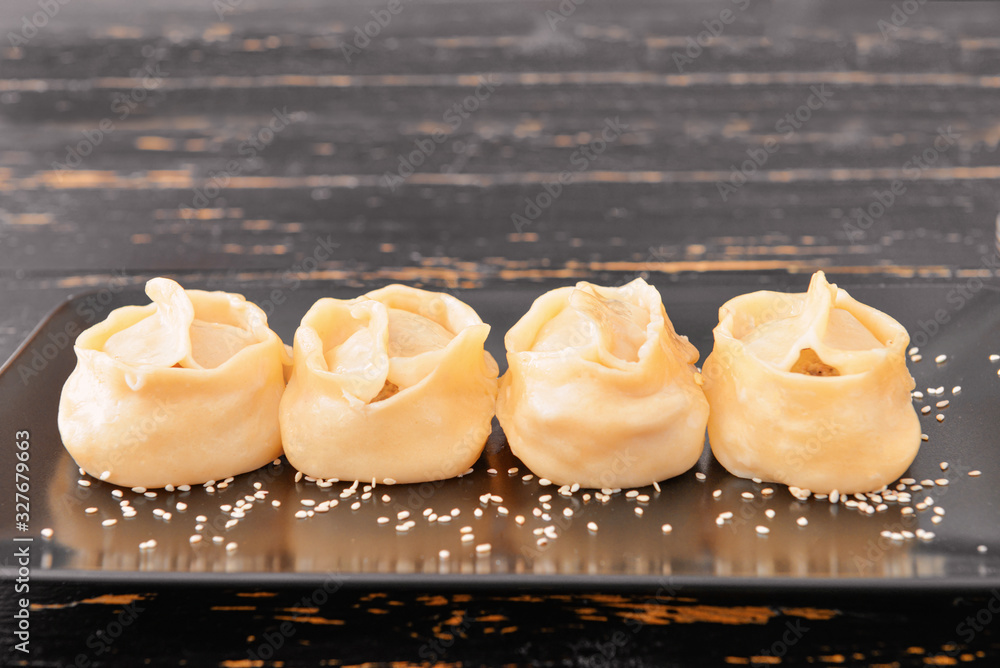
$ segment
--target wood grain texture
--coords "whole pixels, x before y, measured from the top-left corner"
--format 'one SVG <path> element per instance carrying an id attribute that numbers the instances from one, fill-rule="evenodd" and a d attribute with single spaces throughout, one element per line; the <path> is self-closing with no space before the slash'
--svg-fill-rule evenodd
<path id="1" fill-rule="evenodd" d="M 447 0 L 406 2 L 385 26 L 371 27 L 387 1 L 178 0 L 159 4 L 103 0 L 67 3 L 42 21 L 36 0 L 0 2 L 0 359 L 6 359 L 44 315 L 70 293 L 140 285 L 155 275 L 171 275 L 191 287 L 238 289 L 307 281 L 362 286 L 393 281 L 443 287 L 477 287 L 508 281 L 618 280 L 644 272 L 658 282 L 745 270 L 995 278 L 994 224 L 1000 204 L 1000 3 L 927 3 L 893 23 L 893 3 L 834 3 L 751 0 L 587 2 Z M 326 605 L 300 604 L 301 592 L 169 590 L 118 591 L 66 586 L 39 589 L 34 611 L 41 665 L 65 665 L 83 655 L 90 665 L 335 665 L 398 661 L 469 665 L 505 663 L 544 665 L 765 665 L 775 663 L 774 644 L 799 623 L 811 629 L 779 658 L 786 665 L 992 665 L 1000 654 L 995 623 L 967 642 L 955 632 L 965 616 L 983 610 L 988 601 L 840 602 L 755 600 L 661 601 L 607 595 L 344 593 Z M 99 657 L 86 640 L 115 622 L 131 602 L 147 608 Z M 254 659 L 247 655 L 267 637 L 285 638 L 273 657 Z M 150 646 L 166 627 L 180 639 L 177 647 Z"/>

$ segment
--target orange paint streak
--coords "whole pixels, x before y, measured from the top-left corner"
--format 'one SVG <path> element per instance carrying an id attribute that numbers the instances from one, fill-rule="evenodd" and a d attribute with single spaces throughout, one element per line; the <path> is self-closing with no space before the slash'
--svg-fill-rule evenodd
<path id="1" fill-rule="evenodd" d="M 275 616 L 274 620 L 287 621 L 317 625 L 344 625 L 347 623 L 342 620 L 331 619 L 315 616 Z"/>
<path id="2" fill-rule="evenodd" d="M 829 609 L 803 608 L 781 608 L 780 612 L 785 615 L 813 620 L 828 620 L 839 615 L 840 611 Z"/>
<path id="3" fill-rule="evenodd" d="M 209 610 L 218 611 L 252 611 L 256 610 L 256 606 L 212 606 Z"/>
<path id="4" fill-rule="evenodd" d="M 237 597 L 254 598 L 269 598 L 278 596 L 276 592 L 245 592 L 243 593 L 236 593 Z"/>

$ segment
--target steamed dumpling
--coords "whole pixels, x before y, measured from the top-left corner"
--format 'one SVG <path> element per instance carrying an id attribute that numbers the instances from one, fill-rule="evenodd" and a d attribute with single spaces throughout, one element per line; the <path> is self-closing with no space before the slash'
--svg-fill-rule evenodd
<path id="1" fill-rule="evenodd" d="M 708 426 L 711 449 L 721 464 L 738 477 L 763 479 L 824 493 L 851 493 L 873 491 L 898 478 L 914 460 L 921 442 L 919 420 L 909 395 L 915 384 L 904 363 L 909 338 L 904 328 L 888 315 L 854 300 L 846 292 L 827 282 L 823 272 L 816 272 L 805 295 L 761 291 L 737 297 L 721 307 L 713 351 L 704 364 L 705 391 L 712 408 Z"/>
<path id="2" fill-rule="evenodd" d="M 478 459 L 489 436 L 497 391 L 498 366 L 483 346 L 490 329 L 469 306 L 449 295 L 392 284 L 353 300 L 319 299 L 305 315 L 295 335 L 293 372 L 280 410 L 282 436 L 288 461 L 299 470 L 314 477 L 405 483 L 446 479 L 463 473 Z"/>
<path id="3" fill-rule="evenodd" d="M 614 488 L 645 485 L 684 473 L 696 463 L 703 451 L 708 408 L 695 366 L 699 352 L 683 337 L 676 335 L 657 290 L 639 278 L 619 288 L 607 288 L 580 281 L 575 287 L 558 288 L 541 296 L 505 336 L 509 369 L 502 379 L 496 412 L 512 450 L 535 474 L 559 484 L 577 484 L 592 488 Z"/>
<path id="4" fill-rule="evenodd" d="M 75 460 L 87 473 L 118 485 L 154 488 L 172 484 L 197 484 L 253 470 L 282 455 L 277 408 L 284 389 L 283 367 L 288 356 L 280 339 L 268 326 L 265 313 L 238 294 L 189 290 L 164 277 L 149 280 L 145 291 L 153 302 L 145 306 L 127 306 L 114 310 L 106 320 L 81 333 L 75 344 L 78 364 L 62 389 L 58 421 L 62 441 Z"/>

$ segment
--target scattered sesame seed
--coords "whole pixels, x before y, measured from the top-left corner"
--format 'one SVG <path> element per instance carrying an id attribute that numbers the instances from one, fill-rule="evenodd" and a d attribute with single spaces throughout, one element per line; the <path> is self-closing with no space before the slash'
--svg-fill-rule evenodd
<path id="1" fill-rule="evenodd" d="M 54 533 L 52 529 L 50 528 L 43 528 L 41 531 L 41 536 L 46 539 L 50 539 L 53 535 Z"/>
<path id="2" fill-rule="evenodd" d="M 551 481 L 545 478 L 540 478 L 538 482 L 540 486 L 548 486 L 552 484 Z"/>
<path id="3" fill-rule="evenodd" d="M 94 514 L 98 511 L 98 507 L 87 507 L 84 512 L 87 514 Z"/>
<path id="4" fill-rule="evenodd" d="M 99 479 L 103 481 L 107 480 L 110 476 L 111 472 L 107 470 L 105 470 L 100 474 Z"/>
<path id="5" fill-rule="evenodd" d="M 911 394 L 912 397 L 916 399 L 921 400 L 925 397 L 924 396 L 923 392 L 919 391 L 913 391 Z"/>
<path id="6" fill-rule="evenodd" d="M 235 551 L 238 547 L 238 544 L 235 542 L 229 542 L 226 546 L 225 548 L 227 552 L 231 552 Z"/>
<path id="7" fill-rule="evenodd" d="M 476 552 L 479 554 L 486 554 L 490 552 L 492 548 L 490 543 L 484 543 L 476 546 Z"/>
<path id="8" fill-rule="evenodd" d="M 933 512 L 937 515 L 938 515 L 942 516 L 946 514 L 946 512 L 944 508 L 938 506 L 933 508 Z"/>
<path id="9" fill-rule="evenodd" d="M 565 508 L 563 511 L 563 515 L 568 518 L 573 516 L 574 512 L 572 508 Z"/>
<path id="10" fill-rule="evenodd" d="M 570 486 L 570 490 L 572 493 L 576 493 L 580 489 L 580 485 L 578 483 L 574 483 Z"/>
<path id="11" fill-rule="evenodd" d="M 977 551 L 980 553 L 985 553 L 989 550 L 988 549 L 986 545 L 981 545 L 977 546 Z"/>
<path id="12" fill-rule="evenodd" d="M 487 473 L 492 476 L 497 474 L 497 470 L 496 469 L 491 467 L 487 469 Z"/>
<path id="13" fill-rule="evenodd" d="M 177 502 L 175 505 L 176 510 L 181 512 L 185 511 L 188 507 L 186 503 L 182 502 Z"/>
<path id="14" fill-rule="evenodd" d="M 921 361 L 922 361 L 922 355 L 916 354 L 917 355 L 912 355 L 910 358 L 912 363 L 917 363 Z"/>
<path id="15" fill-rule="evenodd" d="M 917 354 L 919 352 L 919 348 L 914 346 L 909 349 L 908 354 L 911 355 Z"/>
<path id="16" fill-rule="evenodd" d="M 144 493 L 144 496 L 148 498 L 155 498 L 157 497 L 157 493 L 152 491 L 148 491 Z"/>
<path id="17" fill-rule="evenodd" d="M 939 515 L 936 515 L 931 518 L 932 523 L 938 524 L 942 522 L 944 518 Z"/>
<path id="18" fill-rule="evenodd" d="M 748 500 L 752 500 L 755 496 L 750 492 L 743 492 L 742 494 L 741 492 L 741 497 Z"/>
<path id="19" fill-rule="evenodd" d="M 533 475 L 529 473 L 530 474 L 523 475 L 521 479 L 526 482 L 531 480 L 533 477 Z"/>
<path id="20" fill-rule="evenodd" d="M 197 534 L 192 534 L 189 538 L 189 543 L 193 544 L 201 542 L 203 538 L 201 535 Z"/>
<path id="21" fill-rule="evenodd" d="M 643 514 L 643 509 L 640 507 L 636 507 L 635 506 L 634 511 L 637 516 L 642 516 Z"/>
<path id="22" fill-rule="evenodd" d="M 116 519 L 107 519 L 102 522 L 103 527 L 109 527 L 114 525 L 118 522 L 117 521 Z"/>
<path id="23" fill-rule="evenodd" d="M 952 389 L 952 396 L 961 394 L 962 388 L 961 386 L 954 386 Z"/>
<path id="24" fill-rule="evenodd" d="M 207 522 L 207 517 L 204 515 L 199 515 L 195 518 L 197 522 Z"/>
<path id="25" fill-rule="evenodd" d="M 296 512 L 294 516 L 298 519 L 303 519 L 307 517 L 308 515 L 307 511 L 303 510 L 300 510 Z"/>
<path id="26" fill-rule="evenodd" d="M 981 471 L 977 470 L 973 470 L 968 472 L 969 477 L 978 477 L 981 475 Z"/>
<path id="27" fill-rule="evenodd" d="M 663 524 L 661 527 L 661 532 L 664 534 L 668 534 L 672 532 L 672 526 L 669 524 Z"/>
<path id="28" fill-rule="evenodd" d="M 504 499 L 501 496 L 497 495 L 491 495 L 490 498 L 491 501 L 498 504 L 503 503 Z"/>
<path id="29" fill-rule="evenodd" d="M 939 364 L 943 363 L 947 361 L 947 355 L 943 354 L 939 355 L 935 357 L 935 362 Z"/>
<path id="30" fill-rule="evenodd" d="M 755 529 L 756 533 L 760 535 L 767 535 L 770 531 L 771 530 L 767 527 L 762 525 L 758 525 Z"/>
<path id="31" fill-rule="evenodd" d="M 653 481 L 652 484 L 653 487 L 656 492 L 660 492 L 662 490 L 661 489 L 657 481 Z"/>
<path id="32" fill-rule="evenodd" d="M 937 421 L 940 423 L 944 421 L 945 417 L 944 415 L 939 413 L 935 416 Z"/>
<path id="33" fill-rule="evenodd" d="M 725 522 L 725 520 L 721 517 L 717 517 L 715 521 L 716 525 L 719 526 L 723 526 Z"/>
<path id="34" fill-rule="evenodd" d="M 721 497 L 722 493 L 722 489 L 717 489 L 713 491 L 712 496 L 717 499 Z"/>
<path id="35" fill-rule="evenodd" d="M 730 511 L 726 511 L 719 514 L 718 517 L 719 518 L 723 520 L 727 520 L 732 518 L 734 514 Z"/>
<path id="36" fill-rule="evenodd" d="M 700 481 L 705 481 L 707 478 L 706 474 L 700 472 L 696 472 L 695 475 L 696 479 Z"/>
<path id="37" fill-rule="evenodd" d="M 1000 360 L 1000 355 L 994 354 L 989 355 L 989 360 L 995 362 L 999 360 Z"/>
<path id="38" fill-rule="evenodd" d="M 930 406 L 923 406 L 920 411 L 922 414 L 926 415 L 930 413 L 932 409 Z"/>
<path id="39" fill-rule="evenodd" d="M 225 524 L 225 529 L 229 529 L 238 524 L 238 520 L 236 519 L 229 519 Z"/>
<path id="40" fill-rule="evenodd" d="M 410 517 L 410 512 L 406 510 L 402 510 L 404 511 L 399 511 L 397 514 L 397 519 L 401 521 L 406 519 Z"/>
<path id="41" fill-rule="evenodd" d="M 438 555 L 440 559 L 445 560 L 449 559 L 450 555 L 450 554 L 449 550 L 443 549 L 439 551 Z"/>
<path id="42" fill-rule="evenodd" d="M 301 471 L 296 471 L 294 478 L 294 482 L 298 483 L 299 482 L 301 481 L 304 475 Z"/>
<path id="43" fill-rule="evenodd" d="M 772 509 L 767 509 L 766 511 L 765 509 L 765 514 L 768 519 L 773 519 L 775 516 L 775 511 Z"/>
<path id="44" fill-rule="evenodd" d="M 927 441 L 929 440 L 929 436 L 926 434 L 921 434 L 921 440 L 926 442 Z"/>
<path id="45" fill-rule="evenodd" d="M 636 490 L 631 490 L 626 493 L 626 498 L 634 498 L 638 496 L 639 492 Z"/>
<path id="46" fill-rule="evenodd" d="M 461 514 L 461 510 L 457 507 L 452 509 L 449 513 L 452 517 L 457 517 Z"/>
<path id="47" fill-rule="evenodd" d="M 945 408 L 950 404 L 950 400 L 941 400 L 935 404 L 937 408 L 941 409 Z"/>
<path id="48" fill-rule="evenodd" d="M 949 480 L 945 478 L 940 478 L 935 480 L 935 484 L 939 486 L 946 486 L 949 484 Z"/>
<path id="49" fill-rule="evenodd" d="M 190 485 L 186 484 L 177 487 L 177 490 L 182 492 L 186 492 L 190 491 L 191 487 Z"/>
<path id="50" fill-rule="evenodd" d="M 804 527 L 808 525 L 808 521 L 807 518 L 803 517 L 799 517 L 796 521 L 797 525 L 801 527 Z"/>
<path id="51" fill-rule="evenodd" d="M 949 463 L 945 461 L 942 461 L 939 466 L 942 471 L 946 471 L 949 467 Z"/>
<path id="52" fill-rule="evenodd" d="M 650 499 L 649 495 L 641 494 L 636 497 L 636 501 L 640 503 L 647 503 L 651 500 Z"/>
<path id="53" fill-rule="evenodd" d="M 352 503 L 351 508 L 352 510 L 356 510 L 360 509 L 361 505 L 361 501 L 359 501 Z"/>
<path id="54" fill-rule="evenodd" d="M 472 533 L 468 533 L 461 536 L 461 540 L 463 543 L 467 543 L 471 542 L 476 539 L 475 538 L 475 537 Z"/>
<path id="55" fill-rule="evenodd" d="M 147 491 L 145 487 L 137 486 L 136 487 L 132 487 L 131 490 L 132 491 L 136 493 L 144 493 Z"/>
<path id="56" fill-rule="evenodd" d="M 589 531 L 594 533 L 598 532 L 598 525 L 594 522 L 592 521 L 587 523 L 587 528 Z"/>
<path id="57" fill-rule="evenodd" d="M 524 524 L 526 520 L 524 516 L 522 515 L 518 515 L 516 516 L 515 517 L 515 521 L 518 525 L 522 525 Z"/>
<path id="58" fill-rule="evenodd" d="M 512 467 L 507 470 L 508 475 L 512 476 L 517 474 L 519 469 L 517 468 L 519 467 Z"/>
<path id="59" fill-rule="evenodd" d="M 481 508 L 476 508 L 474 511 L 474 516 L 478 518 L 480 518 L 483 516 L 483 512 Z"/>

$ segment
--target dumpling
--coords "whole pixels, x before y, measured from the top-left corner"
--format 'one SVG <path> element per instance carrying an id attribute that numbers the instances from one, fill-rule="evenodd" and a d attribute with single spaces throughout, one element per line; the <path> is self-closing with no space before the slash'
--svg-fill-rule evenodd
<path id="1" fill-rule="evenodd" d="M 103 321 L 81 333 L 74 346 L 79 362 L 62 389 L 57 420 L 64 445 L 80 467 L 92 475 L 117 485 L 155 488 L 173 484 L 197 484 L 254 470 L 282 455 L 277 408 L 284 389 L 284 364 L 290 361 L 280 338 L 268 327 L 265 312 L 239 294 L 185 290 L 171 279 L 153 278 L 145 287 L 152 304 L 117 308 Z"/>
<path id="2" fill-rule="evenodd" d="M 905 329 L 888 315 L 854 300 L 847 292 L 828 282 L 821 271 L 813 275 L 807 293 L 791 294 L 761 291 L 736 297 L 720 307 L 714 349 L 704 363 L 705 391 L 712 409 L 707 429 L 712 450 L 719 462 L 734 475 L 783 483 L 821 493 L 856 493 L 876 490 L 900 476 L 914 460 L 921 442 L 919 421 L 909 392 L 916 386 L 906 367 L 905 352 L 910 339 Z"/>
<path id="3" fill-rule="evenodd" d="M 602 287 L 585 282 L 551 291 L 539 297 L 505 337 L 509 371 L 502 377 L 496 413 L 514 454 L 537 475 L 559 484 L 576 484 L 590 488 L 615 488 L 645 485 L 683 473 L 696 463 L 704 448 L 708 404 L 700 386 L 700 375 L 694 366 L 699 354 L 686 338 L 676 334 L 656 289 L 640 278 L 618 288 Z"/>
<path id="4" fill-rule="evenodd" d="M 305 314 L 295 334 L 293 371 L 280 409 L 281 429 L 286 457 L 295 468 L 314 477 L 383 482 L 409 483 L 448 479 L 464 472 L 479 458 L 491 429 L 497 390 L 498 366 L 483 346 L 490 329 L 468 305 L 449 295 L 392 284 L 352 300 L 321 299 Z"/>

